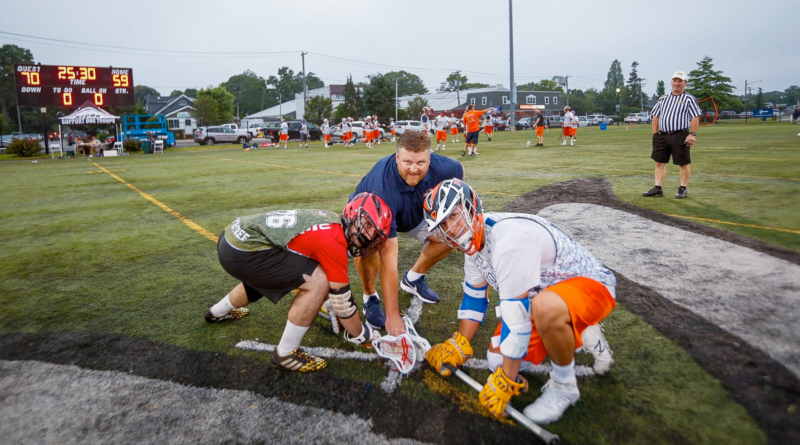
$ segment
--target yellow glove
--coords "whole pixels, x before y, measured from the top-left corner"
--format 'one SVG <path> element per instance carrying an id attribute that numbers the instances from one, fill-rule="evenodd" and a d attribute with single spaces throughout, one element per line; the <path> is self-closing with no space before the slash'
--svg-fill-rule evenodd
<path id="1" fill-rule="evenodd" d="M 473 350 L 468 339 L 458 332 L 454 332 L 453 337 L 442 343 L 433 346 L 426 354 L 426 359 L 431 366 L 435 369 L 443 376 L 447 376 L 451 375 L 451 371 L 442 365 L 446 363 L 458 368 L 469 358 L 473 357 Z"/>
<path id="2" fill-rule="evenodd" d="M 488 377 L 486 384 L 479 394 L 479 399 L 482 405 L 488 409 L 494 417 L 506 417 L 505 409 L 512 396 L 516 396 L 528 391 L 528 382 L 521 375 L 517 377 L 517 382 L 510 380 L 504 373 L 502 367 L 498 367 L 496 371 Z"/>

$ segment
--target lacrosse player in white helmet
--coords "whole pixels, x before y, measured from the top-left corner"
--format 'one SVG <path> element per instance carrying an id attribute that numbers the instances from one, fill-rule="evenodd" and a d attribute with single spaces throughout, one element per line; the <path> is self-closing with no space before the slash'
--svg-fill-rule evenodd
<path id="1" fill-rule="evenodd" d="M 331 134 L 330 127 L 327 117 L 323 121 L 322 125 L 320 127 L 324 142 L 324 147 L 327 148 L 329 147 L 330 135 Z"/>
<path id="2" fill-rule="evenodd" d="M 524 414 L 538 424 L 557 421 L 567 408 L 577 402 L 580 396 L 576 379 L 574 357 L 576 347 L 596 341 L 602 341 L 609 359 L 610 352 L 599 328 L 586 329 L 602 321 L 615 306 L 616 276 L 585 249 L 549 221 L 534 215 L 515 213 L 483 213 L 481 201 L 474 190 L 463 180 L 447 179 L 426 193 L 423 208 L 428 229 L 444 242 L 465 254 L 464 296 L 458 312 L 459 328 L 449 340 L 434 346 L 425 356 L 429 364 L 444 376 L 451 373 L 443 364 L 459 366 L 474 353 L 470 340 L 483 322 L 489 303 L 489 285 L 499 293 L 498 313 L 502 320 L 493 337 L 488 356 L 489 362 L 496 366 L 479 396 L 481 404 L 497 417 L 502 416 L 512 397 L 528 390 L 528 382 L 518 373 L 523 360 L 538 364 L 548 355 L 553 366 L 550 379 L 542 389 L 542 395 L 524 410 Z M 587 340 L 587 330 L 593 337 Z"/>

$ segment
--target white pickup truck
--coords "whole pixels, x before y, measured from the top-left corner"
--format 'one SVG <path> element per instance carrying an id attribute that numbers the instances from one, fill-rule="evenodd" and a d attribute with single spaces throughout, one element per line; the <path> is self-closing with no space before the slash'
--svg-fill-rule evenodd
<path id="1" fill-rule="evenodd" d="M 250 136 L 248 139 L 252 139 L 259 133 L 260 127 L 254 126 L 247 128 L 240 128 L 236 123 L 226 124 L 220 125 L 220 127 L 232 129 L 238 135 Z"/>

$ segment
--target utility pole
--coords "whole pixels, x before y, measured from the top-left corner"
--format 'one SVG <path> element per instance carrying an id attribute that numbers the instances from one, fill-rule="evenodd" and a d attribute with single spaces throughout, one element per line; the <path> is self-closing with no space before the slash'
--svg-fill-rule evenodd
<path id="1" fill-rule="evenodd" d="M 396 77 L 396 88 L 395 107 L 395 122 L 397 121 L 398 117 L 398 80 Z"/>
<path id="2" fill-rule="evenodd" d="M 304 117 L 306 106 L 307 94 L 306 79 L 306 75 L 304 61 L 304 56 L 309 53 L 305 52 L 301 52 L 302 63 L 303 79 L 303 115 Z"/>
<path id="3" fill-rule="evenodd" d="M 514 62 L 513 39 L 513 21 L 512 0 L 509 0 L 509 24 L 510 54 L 510 117 L 508 125 L 509 125 L 512 133 L 514 133 L 516 129 L 515 123 L 516 99 L 516 89 L 514 77 Z"/>
<path id="4" fill-rule="evenodd" d="M 642 82 L 646 79 L 641 79 L 640 77 L 639 81 L 640 91 L 640 110 L 643 114 L 643 85 L 644 85 L 647 84 Z"/>
<path id="5" fill-rule="evenodd" d="M 572 77 L 570 75 L 566 75 L 563 79 L 564 79 L 564 83 L 566 90 L 566 105 L 569 106 L 569 86 L 568 81 L 569 77 Z"/>
<path id="6" fill-rule="evenodd" d="M 457 99 L 458 105 L 456 106 L 460 106 L 460 83 L 461 85 L 460 76 L 460 69 L 455 72 L 457 76 L 455 84 L 457 93 Z"/>

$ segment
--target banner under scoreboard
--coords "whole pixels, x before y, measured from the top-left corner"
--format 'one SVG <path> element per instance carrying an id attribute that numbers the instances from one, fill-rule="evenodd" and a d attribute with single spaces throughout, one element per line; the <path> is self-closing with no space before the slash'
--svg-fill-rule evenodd
<path id="1" fill-rule="evenodd" d="M 32 64 L 15 64 L 16 95 L 19 106 L 46 107 L 70 107 L 79 106 L 88 101 L 100 107 L 117 106 L 135 106 L 132 69 L 128 68 L 44 65 Z"/>

